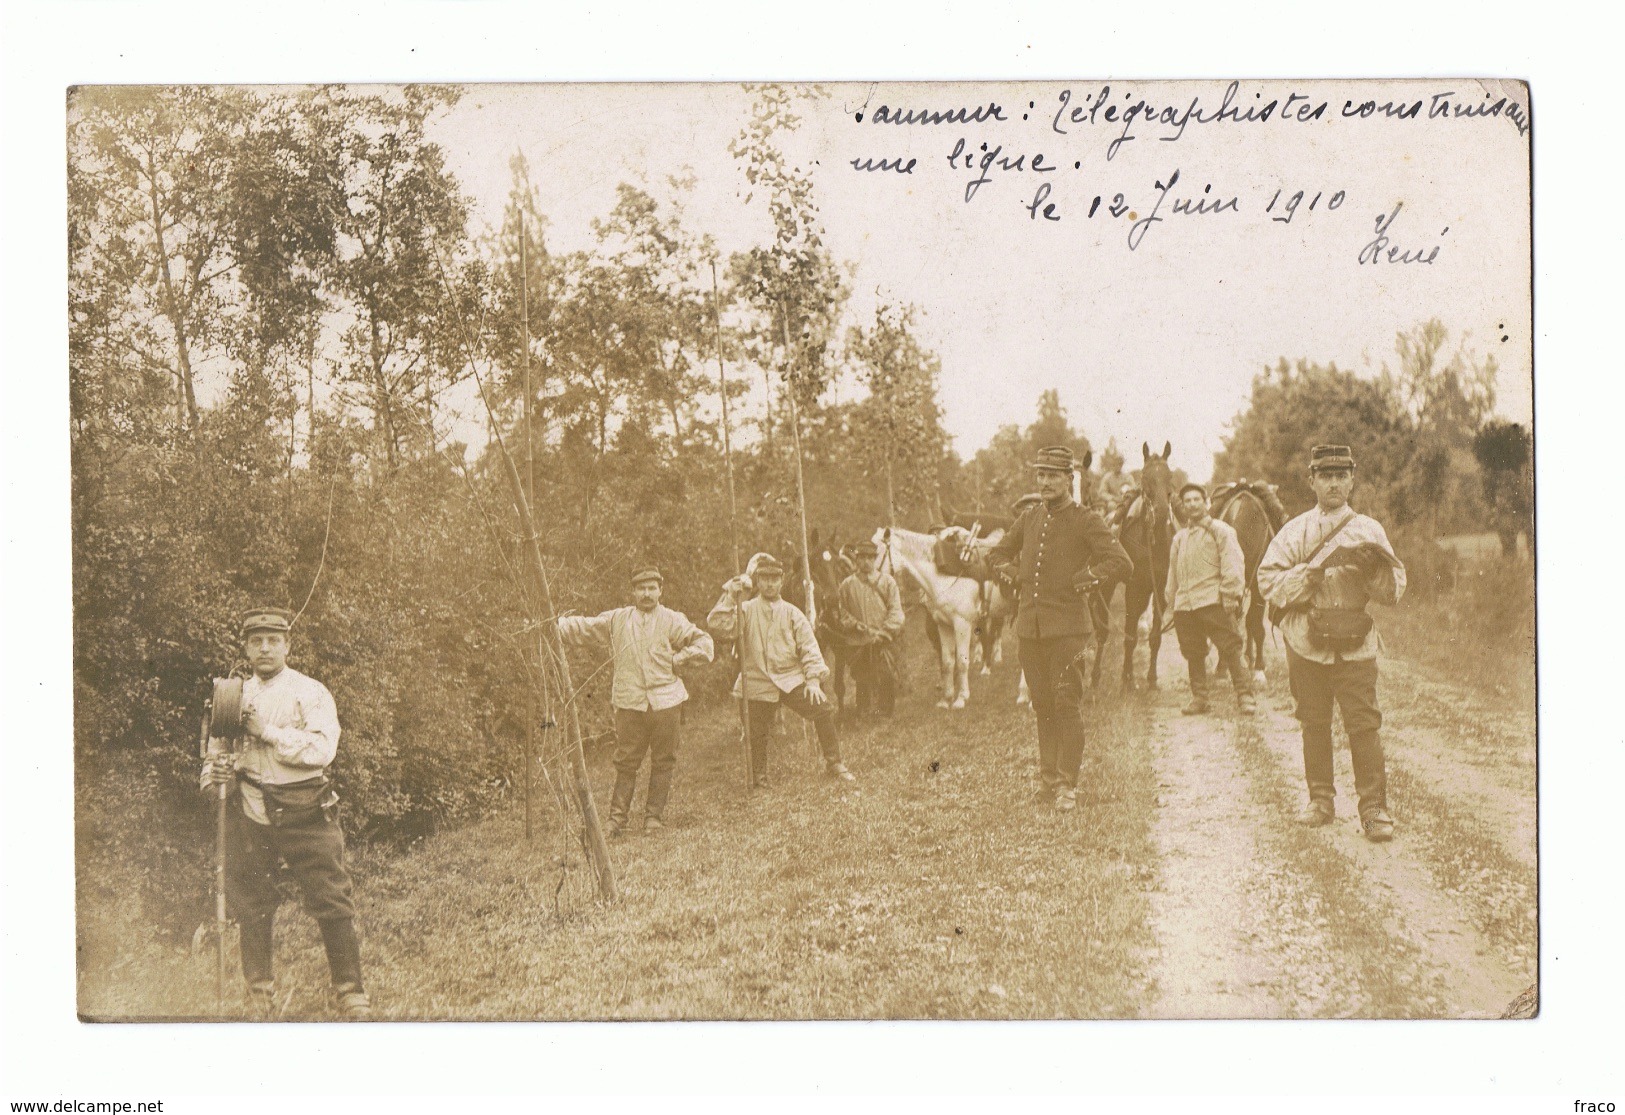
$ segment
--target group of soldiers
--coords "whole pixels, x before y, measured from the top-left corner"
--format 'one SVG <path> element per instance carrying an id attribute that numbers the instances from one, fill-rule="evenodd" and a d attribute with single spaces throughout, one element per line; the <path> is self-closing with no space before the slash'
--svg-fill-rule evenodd
<path id="1" fill-rule="evenodd" d="M 831 672 L 807 615 L 783 598 L 784 566 L 773 555 L 759 554 L 724 587 L 703 628 L 660 602 L 663 576 L 654 566 L 637 567 L 630 577 L 631 604 L 590 617 L 565 613 L 556 622 L 563 642 L 608 654 L 613 667 L 611 695 L 616 731 L 609 829 L 615 837 L 627 832 L 641 768 L 650 765 L 642 825 L 645 834 L 662 830 L 680 745 L 683 667 L 715 659 L 717 638 L 734 645 L 753 787 L 766 786 L 768 746 L 781 707 L 812 723 L 828 779 L 851 783 L 856 777 L 843 760 L 834 708 L 824 685 Z M 343 841 L 325 772 L 337 750 L 339 726 L 332 696 L 322 684 L 287 666 L 292 615 L 281 608 L 257 608 L 242 617 L 243 648 L 254 673 L 244 686 L 244 745 L 235 752 L 217 752 L 204 764 L 203 787 L 235 784 L 226 890 L 230 912 L 242 927 L 242 966 L 251 1004 L 268 1013 L 275 999 L 271 949 L 278 859 L 285 862 L 322 930 L 337 1004 L 347 1018 L 370 1017 Z M 1379 523 L 1349 508 L 1355 462 L 1347 446 L 1314 446 L 1308 466 L 1318 505 L 1288 522 L 1274 537 L 1258 569 L 1258 582 L 1286 642 L 1291 691 L 1300 723 L 1308 800 L 1298 822 L 1321 826 L 1335 820 L 1332 736 L 1333 708 L 1341 708 L 1351 748 L 1359 813 L 1365 835 L 1376 843 L 1392 838 L 1375 688 L 1380 640 L 1364 609 L 1371 600 L 1395 603 L 1405 588 L 1405 572 Z M 1082 658 L 1093 632 L 1087 599 L 1098 586 L 1126 579 L 1133 566 L 1102 516 L 1072 498 L 1076 460 L 1065 446 L 1042 449 L 1033 464 L 1037 492 L 990 554 L 990 563 L 1016 587 L 1020 659 L 1035 716 L 1038 753 L 1037 804 L 1065 812 L 1076 810 L 1081 761 L 1086 748 Z M 1242 555 L 1235 531 L 1208 515 L 1206 489 L 1188 483 L 1178 492 L 1187 523 L 1173 538 L 1167 584 L 1179 645 L 1191 671 L 1190 715 L 1210 712 L 1205 663 L 1210 642 L 1233 681 L 1242 715 L 1255 711 L 1250 679 L 1241 662 Z M 891 715 L 897 678 L 891 646 L 905 624 L 898 585 L 879 565 L 879 548 L 868 542 L 853 549 L 857 570 L 838 586 L 834 624 L 859 682 L 859 707 Z M 315 808 L 283 809 L 274 803 L 319 783 L 325 795 Z"/>

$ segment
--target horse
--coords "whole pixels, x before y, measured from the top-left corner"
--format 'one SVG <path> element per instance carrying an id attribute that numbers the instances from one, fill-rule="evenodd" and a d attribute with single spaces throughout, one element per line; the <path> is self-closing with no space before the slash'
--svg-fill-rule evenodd
<path id="1" fill-rule="evenodd" d="M 1141 489 L 1124 514 L 1119 540 L 1131 559 L 1133 571 L 1125 586 L 1122 686 L 1126 690 L 1133 690 L 1133 660 L 1138 634 L 1138 623 L 1149 601 L 1152 609 L 1148 640 L 1149 657 L 1147 687 L 1157 688 L 1157 669 L 1166 609 L 1165 590 L 1174 525 L 1172 506 L 1172 473 L 1167 461 L 1171 455 L 1171 443 L 1166 442 L 1162 455 L 1152 455 L 1148 444 L 1142 443 Z"/>
<path id="2" fill-rule="evenodd" d="M 885 564 L 900 581 L 906 578 L 920 592 L 936 631 L 943 694 L 937 703 L 939 708 L 963 709 L 970 698 L 969 681 L 972 634 L 981 615 L 981 585 L 973 577 L 945 575 L 935 565 L 934 550 L 940 539 L 900 528 L 878 528 L 873 539 L 882 552 Z"/>
<path id="3" fill-rule="evenodd" d="M 1006 526 L 988 528 L 976 520 L 966 525 L 954 524 L 935 532 L 938 541 L 933 553 L 934 563 L 939 573 L 950 576 L 967 576 L 977 580 L 979 587 L 980 613 L 975 631 L 973 650 L 981 649 L 981 676 L 991 675 L 991 667 L 1003 662 L 1002 634 L 1006 625 L 1013 617 L 1015 602 L 1002 591 L 989 565 L 988 556 L 994 546 L 1003 538 Z"/>
<path id="4" fill-rule="evenodd" d="M 1245 658 L 1250 669 L 1261 679 L 1264 672 L 1264 622 L 1267 609 L 1257 579 L 1257 568 L 1270 542 L 1286 521 L 1287 516 L 1276 485 L 1242 479 L 1217 487 L 1211 500 L 1211 514 L 1236 530 L 1244 558 L 1244 573 L 1248 594 Z"/>
<path id="5" fill-rule="evenodd" d="M 836 699 L 838 710 L 844 712 L 845 680 L 848 669 L 844 645 L 836 624 L 836 602 L 839 585 L 855 568 L 855 563 L 836 545 L 833 531 L 827 540 L 821 540 L 819 531 L 815 529 L 807 537 L 811 555 L 802 555 L 792 540 L 785 540 L 785 552 L 791 555 L 782 596 L 807 615 L 807 582 L 811 583 L 816 614 L 814 629 L 821 651 L 830 670 L 828 681 L 830 695 Z"/>

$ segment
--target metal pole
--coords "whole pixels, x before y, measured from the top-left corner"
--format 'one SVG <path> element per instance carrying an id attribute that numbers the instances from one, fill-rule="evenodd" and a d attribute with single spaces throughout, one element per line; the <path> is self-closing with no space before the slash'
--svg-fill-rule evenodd
<path id="1" fill-rule="evenodd" d="M 730 548 L 733 576 L 737 578 L 740 572 L 740 557 L 734 477 L 732 465 L 727 375 L 722 350 L 720 319 L 720 304 L 715 259 L 712 263 L 714 333 L 719 374 L 722 416 L 723 442 L 729 504 Z M 736 600 L 734 649 L 739 678 L 741 729 L 747 789 L 754 786 L 755 775 L 750 746 L 750 728 L 749 705 L 744 683 L 744 619 L 741 602 Z"/>

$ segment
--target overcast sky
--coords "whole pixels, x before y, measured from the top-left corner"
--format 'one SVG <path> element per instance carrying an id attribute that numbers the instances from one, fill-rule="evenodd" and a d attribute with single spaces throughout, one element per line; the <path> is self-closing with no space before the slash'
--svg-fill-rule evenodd
<path id="1" fill-rule="evenodd" d="M 1531 409 L 1527 139 L 1510 118 L 1428 117 L 1438 93 L 1454 104 L 1528 103 L 1522 89 L 1457 82 L 1385 83 L 1243 82 L 1230 103 L 1242 111 L 1300 96 L 1268 121 L 1133 125 L 1134 138 L 1107 154 L 1124 125 L 1104 121 L 1105 108 L 1142 102 L 1211 114 L 1223 107 L 1227 81 L 1172 84 L 1114 81 L 1092 124 L 1054 115 L 1095 103 L 1107 82 L 1078 80 L 1012 85 L 835 85 L 823 101 L 805 103 L 803 130 L 785 143 L 792 160 L 812 169 L 831 250 L 853 267 L 854 315 L 865 320 L 876 296 L 919 305 L 921 334 L 942 359 L 945 419 L 962 455 L 973 453 L 1003 424 L 1030 422 L 1041 390 L 1057 388 L 1074 424 L 1100 446 L 1112 435 L 1130 452 L 1142 442 L 1174 442 L 1176 463 L 1205 478 L 1230 421 L 1246 404 L 1253 375 L 1283 355 L 1373 372 L 1394 361 L 1394 334 L 1433 317 L 1500 362 L 1499 407 L 1507 416 L 1527 421 Z M 691 221 L 730 252 L 769 239 L 762 197 L 746 204 L 744 176 L 726 148 L 746 119 L 751 94 L 735 84 L 475 86 L 435 131 L 483 221 L 497 221 L 510 184 L 509 157 L 526 154 L 556 251 L 588 246 L 591 218 L 607 213 L 623 180 L 670 198 L 667 176 L 692 169 Z M 1006 121 L 915 125 L 877 122 L 878 110 L 973 108 L 998 103 Z M 964 189 L 980 173 L 948 160 L 960 141 L 975 158 L 987 147 L 1056 169 L 995 171 L 967 202 Z M 1387 246 L 1437 254 L 1431 263 L 1359 262 L 1379 217 L 1398 206 Z M 1417 119 L 1344 117 L 1346 102 L 1425 103 Z M 1176 169 L 1181 177 L 1132 252 L 1128 235 Z M 917 160 L 912 173 L 855 171 L 854 158 Z M 1236 202 L 1217 214 L 1175 216 L 1180 197 Z M 1027 206 L 1045 183 L 1056 221 Z M 1306 193 L 1290 223 L 1272 220 L 1300 188 Z M 1129 209 L 1114 219 L 1108 209 L 1120 191 Z M 1295 119 L 1325 101 L 1319 118 Z"/>

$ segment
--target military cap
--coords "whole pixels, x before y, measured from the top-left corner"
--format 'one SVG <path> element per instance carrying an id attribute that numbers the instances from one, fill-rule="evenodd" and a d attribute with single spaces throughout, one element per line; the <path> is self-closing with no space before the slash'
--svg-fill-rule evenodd
<path id="1" fill-rule="evenodd" d="M 765 574 L 776 574 L 781 575 L 785 572 L 782 564 L 774 555 L 764 553 L 755 560 L 754 574 L 758 575 Z"/>
<path id="2" fill-rule="evenodd" d="M 858 542 L 852 547 L 852 551 L 855 555 L 874 557 L 879 555 L 879 547 L 871 540 L 864 539 Z"/>
<path id="3" fill-rule="evenodd" d="M 1206 489 L 1203 485 L 1193 482 L 1187 482 L 1178 489 L 1177 495 L 1182 498 L 1185 493 L 1192 490 L 1199 492 L 1206 498 L 1208 494 Z"/>
<path id="4" fill-rule="evenodd" d="M 255 631 L 267 630 L 289 633 L 294 615 L 288 610 L 277 607 L 258 607 L 247 610 L 241 615 L 240 634 L 243 638 Z"/>
<path id="5" fill-rule="evenodd" d="M 1310 471 L 1318 471 L 1324 469 L 1354 469 L 1355 464 L 1349 447 L 1345 445 L 1323 444 L 1314 446 L 1311 451 Z"/>
<path id="6" fill-rule="evenodd" d="M 1034 464 L 1035 469 L 1072 473 L 1077 465 L 1072 450 L 1064 446 L 1053 446 L 1040 449 Z"/>
<path id="7" fill-rule="evenodd" d="M 663 583 L 663 578 L 657 567 L 650 565 L 636 567 L 630 578 L 630 584 L 634 586 L 640 583 L 653 580 L 658 583 Z"/>

